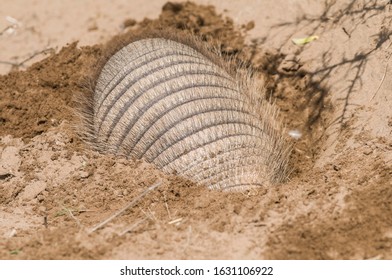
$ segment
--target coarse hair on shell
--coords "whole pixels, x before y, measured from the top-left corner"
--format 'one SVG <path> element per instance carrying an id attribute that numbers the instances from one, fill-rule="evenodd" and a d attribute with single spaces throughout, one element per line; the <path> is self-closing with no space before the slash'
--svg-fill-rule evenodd
<path id="1" fill-rule="evenodd" d="M 87 94 L 75 94 L 78 105 L 76 110 L 80 123 L 77 129 L 81 138 L 93 148 L 99 152 L 119 155 L 134 158 L 141 158 L 153 163 L 159 168 L 168 173 L 175 173 L 193 181 L 198 184 L 207 186 L 213 189 L 236 190 L 253 187 L 265 187 L 285 181 L 288 177 L 289 171 L 289 158 L 291 151 L 291 145 L 286 136 L 286 132 L 276 105 L 271 100 L 267 100 L 262 79 L 256 78 L 252 70 L 234 56 L 227 58 L 222 56 L 219 46 L 219 40 L 205 42 L 197 35 L 175 29 L 166 28 L 162 29 L 151 29 L 142 33 L 130 33 L 115 38 L 108 43 L 104 49 L 102 57 L 94 68 L 87 82 L 88 86 Z M 218 72 L 222 73 L 232 81 L 233 88 L 237 91 L 240 101 L 236 103 L 217 100 L 222 103 L 215 106 L 227 106 L 242 114 L 239 118 L 241 122 L 225 125 L 224 121 L 229 122 L 234 113 L 221 116 L 217 113 L 211 116 L 224 120 L 207 133 L 197 130 L 197 134 L 184 137 L 174 134 L 155 147 L 165 147 L 161 155 L 159 151 L 155 151 L 148 157 L 148 151 L 142 152 L 131 150 L 140 143 L 127 144 L 121 140 L 122 146 L 118 147 L 102 135 L 104 130 L 97 129 L 99 123 L 104 128 L 106 124 L 97 113 L 97 97 L 101 92 L 98 83 L 103 83 L 101 87 L 107 87 L 109 82 L 102 82 L 102 73 L 110 73 L 112 81 L 116 75 L 108 65 L 113 57 L 121 62 L 121 57 L 115 57 L 121 50 L 141 40 L 157 40 L 164 42 L 170 42 L 176 45 L 184 45 L 187 49 L 196 51 L 207 63 L 215 66 Z M 121 124 L 114 123 L 113 139 L 123 137 L 132 142 L 135 137 L 121 134 L 128 125 L 124 120 L 111 112 L 109 105 L 106 109 L 108 118 L 120 120 Z M 185 130 L 189 129 L 189 125 L 196 128 L 208 122 L 201 118 L 203 114 L 199 114 L 200 118 L 195 118 L 189 123 L 183 125 Z M 222 141 L 217 137 L 211 142 L 216 145 L 206 145 L 206 138 L 211 138 L 220 133 L 219 129 L 226 129 L 222 134 Z M 126 107 L 123 111 L 130 110 L 129 115 L 145 114 Z M 165 144 L 173 137 L 177 139 L 174 145 Z M 164 132 L 155 134 L 161 136 L 169 131 L 168 127 Z M 181 125 L 181 119 L 176 119 L 175 125 Z M 197 140 L 205 149 L 197 148 Z M 246 128 L 247 132 L 241 134 L 241 128 Z M 229 134 L 233 140 L 225 142 Z M 152 139 L 153 143 L 159 143 L 160 139 Z M 124 98 L 119 94 L 116 99 Z M 243 136 L 234 137 L 236 133 Z M 145 103 L 152 102 L 149 98 Z M 174 124 L 170 125 L 172 131 Z M 159 122 L 157 117 L 155 123 Z"/>

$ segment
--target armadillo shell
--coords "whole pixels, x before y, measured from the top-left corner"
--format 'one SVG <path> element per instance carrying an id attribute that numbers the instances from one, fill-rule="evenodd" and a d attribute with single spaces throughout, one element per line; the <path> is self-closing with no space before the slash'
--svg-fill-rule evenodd
<path id="1" fill-rule="evenodd" d="M 159 38 L 146 38 L 129 43 L 109 58 L 103 67 L 97 79 L 92 102 L 92 119 L 93 142 L 103 152 L 118 154 L 145 160 L 154 164 L 165 172 L 174 173 L 214 189 L 238 189 L 257 186 L 267 186 L 286 177 L 289 148 L 282 135 L 283 129 L 277 117 L 277 110 L 274 105 L 264 100 L 262 88 L 251 76 L 247 69 L 238 69 L 237 74 L 232 74 L 222 58 L 212 52 L 207 56 L 194 47 L 171 39 Z M 216 64 L 217 59 L 222 61 Z"/>

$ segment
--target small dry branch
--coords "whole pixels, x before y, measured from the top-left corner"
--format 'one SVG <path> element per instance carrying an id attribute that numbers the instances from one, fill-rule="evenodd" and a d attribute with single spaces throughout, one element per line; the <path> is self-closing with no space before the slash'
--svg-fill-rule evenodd
<path id="1" fill-rule="evenodd" d="M 1 61 L 0 60 L 0 64 L 5 64 L 10 65 L 16 67 L 24 66 L 25 63 L 31 60 L 37 56 L 43 54 L 45 55 L 51 53 L 51 54 L 55 52 L 54 48 L 48 48 L 41 51 L 38 51 L 34 53 L 27 58 L 23 60 L 20 62 Z"/>

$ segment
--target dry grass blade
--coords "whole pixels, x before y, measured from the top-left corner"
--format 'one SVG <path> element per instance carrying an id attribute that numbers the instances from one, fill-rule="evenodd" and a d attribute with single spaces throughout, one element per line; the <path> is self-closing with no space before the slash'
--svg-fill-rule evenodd
<path id="1" fill-rule="evenodd" d="M 121 231 L 120 236 L 122 236 L 128 232 L 130 232 L 134 230 L 136 228 L 141 224 L 148 220 L 148 217 L 147 216 L 145 217 L 141 220 L 133 224 L 133 225 L 126 229 L 122 232 Z"/>
<path id="2" fill-rule="evenodd" d="M 169 210 L 169 208 L 167 202 L 166 195 L 164 192 L 164 199 L 166 210 L 168 214 L 169 219 L 171 220 L 172 219 L 171 214 Z"/>
<path id="3" fill-rule="evenodd" d="M 377 94 L 383 83 L 385 79 L 387 72 L 388 68 L 388 64 L 390 59 L 392 55 L 392 52 L 388 57 L 387 59 L 385 68 L 383 76 L 378 87 L 375 92 L 372 96 L 370 100 L 371 102 Z M 387 49 L 392 45 L 392 41 L 388 46 Z"/>
<path id="4" fill-rule="evenodd" d="M 147 194 L 151 191 L 160 186 L 162 182 L 160 181 L 155 183 L 145 190 L 139 195 L 136 197 L 129 203 L 124 207 L 108 218 L 102 222 L 98 224 L 89 230 L 88 233 L 91 233 L 95 231 L 103 226 L 124 212 L 128 209 L 134 206 Z"/>
<path id="5" fill-rule="evenodd" d="M 168 222 L 168 224 L 176 224 L 182 221 L 183 218 L 178 218 L 174 220 Z"/>
<path id="6" fill-rule="evenodd" d="M 79 227 L 80 227 L 80 222 L 73 214 L 71 209 L 64 207 L 64 209 L 71 218 L 76 222 Z"/>

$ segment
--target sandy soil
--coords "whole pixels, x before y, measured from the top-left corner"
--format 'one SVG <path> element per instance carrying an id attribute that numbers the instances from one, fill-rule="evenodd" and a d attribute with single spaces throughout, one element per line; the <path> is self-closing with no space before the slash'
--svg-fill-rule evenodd
<path id="1" fill-rule="evenodd" d="M 30 8 L 19 1 L 2 2 L 0 33 L 0 68 L 0 138 L 0 259 L 392 259 L 392 109 L 390 69 L 392 5 L 387 1 L 345 1 L 277 0 L 253 1 L 240 4 L 235 1 L 200 1 L 196 3 L 167 4 L 163 1 L 152 1 L 150 6 L 141 5 L 139 1 L 117 1 L 108 7 L 105 1 L 79 1 L 67 6 L 64 1 L 35 1 Z M 115 37 L 143 31 L 152 26 L 167 26 L 190 30 L 204 38 L 219 38 L 223 55 L 236 54 L 254 68 L 257 76 L 266 81 L 266 89 L 280 107 L 288 129 L 301 131 L 302 137 L 295 141 L 290 163 L 293 169 L 289 182 L 265 190 L 251 190 L 240 193 L 225 193 L 201 188 L 182 178 L 165 174 L 145 162 L 99 154 L 83 144 L 76 132 L 73 95 L 86 93 L 85 81 L 94 66 L 101 57 L 106 43 Z M 150 192 L 135 205 L 102 227 L 91 232 L 93 227 L 111 216 L 138 196 L 156 181 L 163 182 L 158 188 Z M 319 39 L 304 46 L 294 45 L 290 39 L 318 34 Z M 11 28 L 3 16 L 11 16 L 19 21 Z"/>

